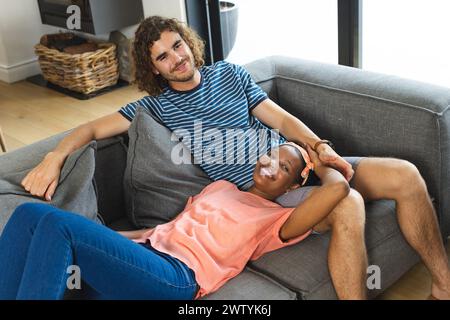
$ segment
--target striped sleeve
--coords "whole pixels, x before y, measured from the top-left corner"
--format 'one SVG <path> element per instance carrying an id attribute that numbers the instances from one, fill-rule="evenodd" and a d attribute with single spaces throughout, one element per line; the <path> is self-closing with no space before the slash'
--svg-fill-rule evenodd
<path id="1" fill-rule="evenodd" d="M 268 98 L 267 93 L 262 90 L 260 86 L 257 85 L 251 77 L 249 73 L 241 66 L 235 65 L 237 73 L 242 82 L 245 93 L 247 97 L 249 110 L 252 110 L 262 102 Z"/>
<path id="2" fill-rule="evenodd" d="M 137 101 L 130 103 L 123 107 L 118 111 L 121 115 L 130 121 L 134 119 L 138 107 L 142 107 L 152 114 L 157 119 L 162 122 L 161 117 L 161 109 L 156 99 L 149 96 L 147 96 Z"/>

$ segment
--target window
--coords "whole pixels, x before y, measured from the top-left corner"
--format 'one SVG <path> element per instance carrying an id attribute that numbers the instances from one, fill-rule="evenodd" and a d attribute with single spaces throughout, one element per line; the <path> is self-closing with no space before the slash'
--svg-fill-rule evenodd
<path id="1" fill-rule="evenodd" d="M 244 64 L 262 57 L 273 55 L 283 55 L 337 64 L 338 60 L 337 6 L 337 0 L 295 0 L 232 0 L 238 6 L 238 25 L 235 44 L 226 60 L 238 64 Z"/>
<path id="2" fill-rule="evenodd" d="M 450 20 L 448 16 L 450 9 L 450 0 L 372 0 L 364 1 L 362 6 L 363 14 L 362 19 L 363 23 L 362 48 L 362 65 L 363 69 L 400 76 L 450 87 L 450 43 L 447 38 L 450 28 Z"/>

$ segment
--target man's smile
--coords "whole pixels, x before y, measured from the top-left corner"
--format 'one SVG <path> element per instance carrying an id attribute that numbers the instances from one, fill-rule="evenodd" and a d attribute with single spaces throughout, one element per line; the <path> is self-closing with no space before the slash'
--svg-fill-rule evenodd
<path id="1" fill-rule="evenodd" d="M 179 72 L 183 73 L 183 72 L 187 71 L 187 60 L 184 60 L 181 64 L 174 69 L 175 72 Z"/>

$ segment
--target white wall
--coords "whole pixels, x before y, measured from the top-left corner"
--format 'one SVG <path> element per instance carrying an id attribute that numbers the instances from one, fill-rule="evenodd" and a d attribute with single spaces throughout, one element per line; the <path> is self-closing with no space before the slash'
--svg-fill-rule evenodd
<path id="1" fill-rule="evenodd" d="M 6 82 L 10 83 L 25 79 L 30 76 L 40 73 L 39 66 L 34 51 L 34 45 L 38 43 L 41 36 L 45 34 L 58 32 L 60 28 L 53 27 L 44 25 L 41 23 L 37 1 L 33 0 L 16 0 L 12 1 L 1 1 L 0 20 L 0 80 Z M 186 22 L 186 17 L 184 0 L 143 0 L 144 16 L 159 15 L 177 18 Z M 131 38 L 137 26 L 132 26 L 121 31 L 129 37 Z M 100 39 L 108 39 L 108 34 L 96 37 Z"/>
<path id="2" fill-rule="evenodd" d="M 186 21 L 185 2 L 184 0 L 143 0 L 144 13 L 146 17 L 154 15 L 158 15 L 166 17 L 176 18 L 182 21 Z"/>
<path id="3" fill-rule="evenodd" d="M 16 0 L 14 1 L 2 1 L 0 15 L 0 55 L 0 80 L 8 82 L 14 82 L 25 78 L 34 74 L 39 73 L 39 70 L 34 52 L 34 45 L 38 43 L 42 34 L 55 32 L 58 29 L 48 26 L 41 25 L 37 1 L 23 0 Z"/>
<path id="4" fill-rule="evenodd" d="M 6 66 L 7 64 L 7 59 L 6 52 L 5 48 L 3 44 L 3 39 L 0 31 L 0 66 Z"/>

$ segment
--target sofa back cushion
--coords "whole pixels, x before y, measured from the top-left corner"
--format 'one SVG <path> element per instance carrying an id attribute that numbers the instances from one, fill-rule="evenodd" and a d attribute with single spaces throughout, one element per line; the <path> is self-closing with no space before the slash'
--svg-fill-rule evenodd
<path id="1" fill-rule="evenodd" d="M 190 151 L 177 139 L 172 140 L 172 135 L 171 131 L 154 119 L 151 114 L 141 107 L 137 112 L 129 129 L 129 144 L 126 168 L 124 178 L 124 190 L 126 207 L 129 220 L 137 227 L 152 227 L 170 221 L 183 210 L 189 197 L 197 194 L 212 181 L 199 166 L 192 164 L 176 164 L 171 157 L 172 152 L 176 147 L 177 153 L 191 158 Z"/>

